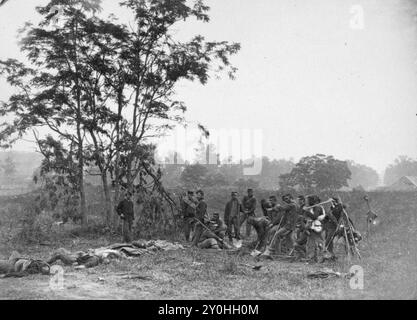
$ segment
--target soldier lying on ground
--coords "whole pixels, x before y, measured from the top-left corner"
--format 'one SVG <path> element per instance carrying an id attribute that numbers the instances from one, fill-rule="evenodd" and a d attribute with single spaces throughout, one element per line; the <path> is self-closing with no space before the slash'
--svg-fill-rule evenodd
<path id="1" fill-rule="evenodd" d="M 8 260 L 0 260 L 0 274 L 4 274 L 7 277 L 22 277 L 31 274 L 37 274 L 50 275 L 50 269 L 49 265 L 45 262 L 41 260 L 30 259 L 21 257 L 22 256 L 18 253 L 14 251 Z"/>
<path id="2" fill-rule="evenodd" d="M 109 263 L 111 258 L 120 258 L 123 256 L 115 250 L 103 250 L 99 251 L 89 250 L 86 252 L 80 251 L 72 253 L 62 248 L 56 251 L 47 262 L 51 265 L 57 261 L 61 261 L 64 265 L 68 266 L 77 265 L 83 268 L 90 268 L 98 266 L 100 264 L 105 263 L 105 264 Z"/>

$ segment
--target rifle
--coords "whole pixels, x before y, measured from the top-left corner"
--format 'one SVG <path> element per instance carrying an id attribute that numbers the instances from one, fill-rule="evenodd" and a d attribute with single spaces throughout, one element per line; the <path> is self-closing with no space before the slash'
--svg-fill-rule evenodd
<path id="1" fill-rule="evenodd" d="M 194 217 L 193 219 L 202 226 L 208 231 L 214 235 L 216 240 L 222 243 L 223 245 L 227 245 L 224 241 L 224 240 L 219 237 L 211 230 L 202 222 L 198 219 Z"/>
<path id="2" fill-rule="evenodd" d="M 332 199 L 328 199 L 330 200 L 327 200 L 323 202 L 307 207 L 302 208 L 305 210 L 308 210 L 313 208 L 319 206 L 329 203 L 333 202 L 334 200 Z"/>

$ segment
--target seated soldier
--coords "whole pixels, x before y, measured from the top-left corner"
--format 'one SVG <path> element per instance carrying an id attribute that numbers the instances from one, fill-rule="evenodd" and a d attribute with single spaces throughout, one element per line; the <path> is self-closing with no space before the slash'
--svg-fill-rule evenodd
<path id="1" fill-rule="evenodd" d="M 305 223 L 300 219 L 296 224 L 295 229 L 292 235 L 293 239 L 294 249 L 294 254 L 295 260 L 298 260 L 306 257 L 306 247 L 308 235 L 307 231 L 306 233 Z"/>
<path id="2" fill-rule="evenodd" d="M 198 245 L 199 249 L 229 249 L 229 246 L 224 242 L 224 238 L 227 230 L 227 227 L 224 222 L 220 218 L 218 213 L 214 213 L 213 218 L 209 221 L 208 228 L 204 230 L 200 237 Z"/>
<path id="3" fill-rule="evenodd" d="M 211 220 L 208 225 L 209 230 L 205 229 L 202 233 L 201 235 L 197 246 L 201 249 L 216 249 L 220 250 L 221 249 L 219 244 L 218 237 L 215 232 L 218 226 L 215 222 L 215 221 Z"/>
<path id="4" fill-rule="evenodd" d="M 216 227 L 215 233 L 219 238 L 224 239 L 227 229 L 227 227 L 225 223 L 221 218 L 220 220 L 220 216 L 218 212 L 214 212 L 211 220 L 214 221 L 217 225 L 217 229 Z"/>

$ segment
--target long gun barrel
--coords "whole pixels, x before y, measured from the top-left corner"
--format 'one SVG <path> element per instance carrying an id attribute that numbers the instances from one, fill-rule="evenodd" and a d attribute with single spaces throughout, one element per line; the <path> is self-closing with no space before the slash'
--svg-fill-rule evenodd
<path id="1" fill-rule="evenodd" d="M 323 205 L 329 203 L 334 202 L 334 200 L 333 199 L 329 199 L 329 200 L 313 205 L 308 207 L 305 207 L 302 209 L 307 210 L 312 209 L 312 208 Z"/>

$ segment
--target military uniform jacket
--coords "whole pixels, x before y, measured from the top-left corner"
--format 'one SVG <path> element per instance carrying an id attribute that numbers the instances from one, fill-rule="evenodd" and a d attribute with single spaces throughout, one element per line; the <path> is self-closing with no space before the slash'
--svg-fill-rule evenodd
<path id="1" fill-rule="evenodd" d="M 240 212 L 244 213 L 243 207 L 239 200 L 237 199 L 235 200 L 231 200 L 226 204 L 225 209 L 224 218 L 227 224 L 229 220 L 230 222 L 230 219 L 235 217 L 239 217 Z M 234 212 L 232 212 L 233 205 L 233 201 L 236 201 L 236 205 L 235 203 L 237 210 Z"/>
<path id="2" fill-rule="evenodd" d="M 243 208 L 247 211 L 249 215 L 255 215 L 256 205 L 257 205 L 257 201 L 255 197 L 244 196 L 243 200 L 242 201 Z"/>
<path id="3" fill-rule="evenodd" d="M 207 204 L 204 199 L 200 200 L 199 199 L 195 212 L 196 212 L 195 217 L 202 222 L 207 221 L 208 219 L 207 208 Z"/>

